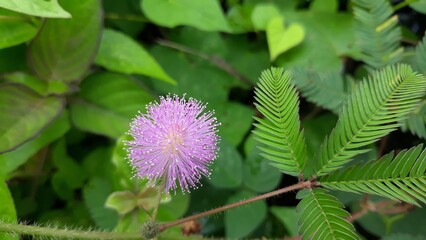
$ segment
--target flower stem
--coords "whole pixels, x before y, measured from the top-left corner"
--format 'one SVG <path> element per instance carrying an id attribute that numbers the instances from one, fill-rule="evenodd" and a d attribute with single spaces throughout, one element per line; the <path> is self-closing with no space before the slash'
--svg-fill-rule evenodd
<path id="1" fill-rule="evenodd" d="M 281 189 L 251 198 L 234 203 L 220 207 L 204 212 L 174 221 L 160 225 L 161 232 L 171 227 L 190 221 L 194 220 L 211 215 L 228 210 L 234 208 L 247 204 L 281 194 L 291 191 L 305 188 L 309 188 L 316 185 L 316 181 L 304 181 Z"/>
<path id="2" fill-rule="evenodd" d="M 41 236 L 50 238 L 54 239 L 61 238 L 72 239 L 70 238 L 87 239 L 94 239 L 111 240 L 138 239 L 142 239 L 141 233 L 124 233 L 106 232 L 86 231 L 67 229 L 61 229 L 50 227 L 45 227 L 25 225 L 16 223 L 7 223 L 0 221 L 0 232 L 8 232 L 8 233 L 33 236 Z"/>

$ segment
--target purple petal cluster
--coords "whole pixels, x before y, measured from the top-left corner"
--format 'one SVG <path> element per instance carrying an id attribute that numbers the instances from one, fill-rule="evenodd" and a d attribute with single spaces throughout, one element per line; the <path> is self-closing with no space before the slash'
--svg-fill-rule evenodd
<path id="1" fill-rule="evenodd" d="M 155 102 L 148 105 L 146 114 L 140 114 L 132 121 L 129 133 L 134 140 L 127 142 L 129 159 L 137 177 L 148 179 L 149 185 L 154 185 L 160 181 L 164 187 L 164 191 L 176 190 L 178 182 L 181 189 L 188 192 L 192 188 L 196 188 L 202 176 L 209 176 L 210 172 L 208 167 L 217 156 L 219 138 L 217 134 L 217 128 L 219 124 L 214 116 L 214 112 L 204 112 L 206 105 L 192 98 L 185 100 L 185 96 L 181 99 L 177 96 L 172 96 L 160 97 L 160 103 Z"/>

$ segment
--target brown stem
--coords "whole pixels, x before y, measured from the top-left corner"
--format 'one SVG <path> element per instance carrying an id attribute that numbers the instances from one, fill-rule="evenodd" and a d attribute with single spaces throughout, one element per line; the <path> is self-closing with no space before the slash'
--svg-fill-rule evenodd
<path id="1" fill-rule="evenodd" d="M 316 181 L 306 181 L 304 182 L 300 182 L 296 184 L 271 192 L 251 198 L 227 205 L 220 207 L 204 212 L 197 214 L 184 218 L 171 222 L 165 223 L 160 226 L 161 232 L 171 227 L 190 221 L 194 220 L 221 212 L 237 207 L 257 201 L 281 194 L 291 191 L 305 188 L 309 188 L 316 185 Z"/>
<path id="2" fill-rule="evenodd" d="M 174 42 L 162 39 L 155 41 L 160 45 L 174 49 L 185 53 L 197 56 L 203 59 L 208 61 L 229 74 L 235 78 L 239 80 L 245 84 L 250 87 L 254 86 L 252 82 L 224 60 L 218 56 L 212 56 L 197 50 L 188 47 Z"/>

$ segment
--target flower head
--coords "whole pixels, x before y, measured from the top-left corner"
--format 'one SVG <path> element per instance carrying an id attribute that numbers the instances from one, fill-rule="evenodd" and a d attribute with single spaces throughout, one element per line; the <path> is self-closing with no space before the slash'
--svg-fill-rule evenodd
<path id="1" fill-rule="evenodd" d="M 142 178 L 147 178 L 149 184 L 154 185 L 160 178 L 163 182 L 165 192 L 177 188 L 177 182 L 179 182 L 180 188 L 184 191 L 188 191 L 192 188 L 196 188 L 198 183 L 202 176 L 210 176 L 208 166 L 216 157 L 218 148 L 217 144 L 219 140 L 216 127 L 220 125 L 213 116 L 214 112 L 203 112 L 207 106 L 194 99 L 190 98 L 189 100 L 181 99 L 177 96 L 172 96 L 160 97 L 160 103 L 155 102 L 148 105 L 146 114 L 140 114 L 132 121 L 129 133 L 134 140 L 127 142 L 128 150 L 128 156 L 132 165 L 135 170 L 135 176 Z"/>

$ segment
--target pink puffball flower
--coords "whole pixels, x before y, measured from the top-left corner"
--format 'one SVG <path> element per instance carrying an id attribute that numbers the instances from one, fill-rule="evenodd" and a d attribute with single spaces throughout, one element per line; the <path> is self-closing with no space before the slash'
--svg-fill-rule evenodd
<path id="1" fill-rule="evenodd" d="M 204 112 L 206 105 L 192 98 L 185 100 L 185 94 L 181 100 L 178 96 L 172 96 L 168 95 L 165 97 L 160 97 L 160 103 L 154 102 L 146 106 L 147 114 L 140 114 L 135 117 L 130 125 L 130 129 L 129 134 L 135 139 L 127 142 L 128 150 L 128 156 L 131 164 L 134 169 L 136 177 L 148 179 L 148 184 L 153 186 L 160 180 L 164 191 L 177 190 L 177 181 L 183 191 L 189 192 L 191 188 L 196 188 L 202 176 L 210 176 L 209 166 L 217 156 L 219 139 L 217 127 L 220 125 L 214 116 L 214 112 Z"/>

